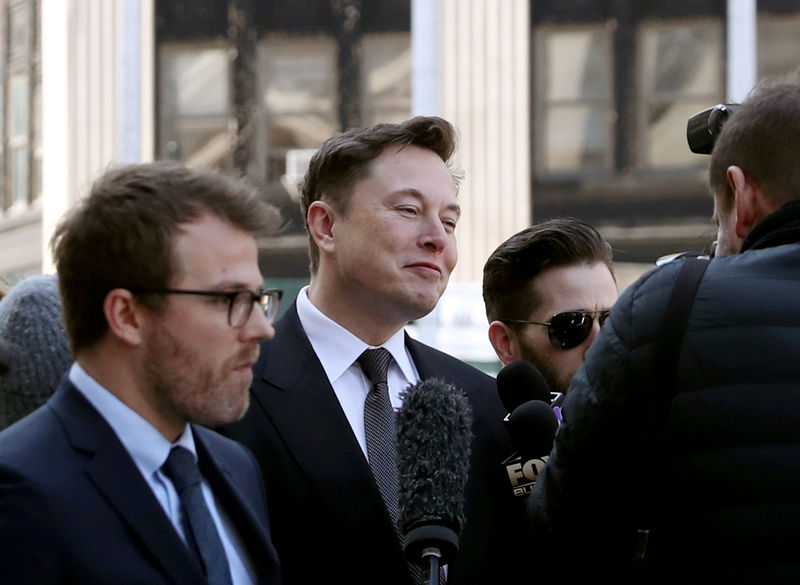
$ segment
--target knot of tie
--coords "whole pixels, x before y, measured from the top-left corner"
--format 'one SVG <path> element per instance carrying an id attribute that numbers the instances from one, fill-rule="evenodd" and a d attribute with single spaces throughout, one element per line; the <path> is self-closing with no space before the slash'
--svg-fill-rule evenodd
<path id="1" fill-rule="evenodd" d="M 357 360 L 365 374 L 373 386 L 379 383 L 387 381 L 387 375 L 389 366 L 393 358 L 388 350 L 381 348 L 374 349 L 368 349 L 363 352 Z"/>
<path id="2" fill-rule="evenodd" d="M 179 494 L 183 493 L 187 488 L 201 483 L 202 480 L 197 463 L 190 451 L 183 447 L 173 447 L 170 452 L 168 457 L 162 468 L 165 474 L 173 483 L 176 489 Z"/>

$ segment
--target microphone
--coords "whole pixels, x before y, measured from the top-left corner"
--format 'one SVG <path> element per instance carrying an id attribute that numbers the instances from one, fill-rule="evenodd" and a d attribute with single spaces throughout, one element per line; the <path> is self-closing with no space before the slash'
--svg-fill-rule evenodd
<path id="1" fill-rule="evenodd" d="M 464 520 L 464 487 L 467 482 L 472 438 L 472 409 L 464 392 L 440 379 L 432 378 L 411 386 L 402 393 L 403 404 L 396 416 L 397 439 L 398 485 L 400 512 L 398 524 L 405 543 L 404 548 L 407 557 L 413 562 L 422 566 L 426 581 L 434 585 L 438 583 L 439 568 L 452 560 L 458 552 L 459 533 Z"/>
<path id="2" fill-rule="evenodd" d="M 541 400 L 531 400 L 516 408 L 509 416 L 507 428 L 521 459 L 525 461 L 532 459 L 539 459 L 545 456 L 549 455 L 559 423 L 551 406 Z"/>
<path id="3" fill-rule="evenodd" d="M 539 400 L 549 403 L 551 395 L 549 385 L 539 370 L 529 362 L 522 360 L 511 363 L 501 369 L 497 375 L 497 382 L 498 392 L 501 402 L 508 412 L 512 412 L 520 405 L 530 400 Z"/>
<path id="4" fill-rule="evenodd" d="M 560 423 L 551 401 L 551 393 L 548 384 L 539 370 L 528 361 L 515 361 L 501 369 L 497 375 L 498 394 L 502 403 L 509 413 L 503 420 L 517 452 L 502 462 L 508 476 L 513 495 L 517 497 L 525 497 L 532 491 L 536 480 L 546 464 L 555 434 Z M 555 400 L 559 401 L 560 393 Z"/>

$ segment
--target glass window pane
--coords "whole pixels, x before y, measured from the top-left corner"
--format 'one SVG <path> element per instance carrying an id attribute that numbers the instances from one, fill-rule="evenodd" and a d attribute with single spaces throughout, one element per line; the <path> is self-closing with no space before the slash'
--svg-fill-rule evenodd
<path id="1" fill-rule="evenodd" d="M 546 142 L 544 146 L 545 166 L 550 171 L 556 172 L 577 171 L 588 168 L 604 168 L 609 164 L 610 124 L 604 108 L 579 105 L 550 107 L 546 122 Z"/>
<path id="2" fill-rule="evenodd" d="M 338 130 L 338 88 L 337 50 L 333 39 L 324 35 L 302 36 L 274 35 L 265 40 L 259 48 L 259 64 L 262 92 L 262 102 L 266 119 L 266 163 L 267 181 L 279 182 L 286 172 L 286 161 L 292 151 L 317 148 Z"/>
<path id="3" fill-rule="evenodd" d="M 9 60 L 13 62 L 19 62 L 24 63 L 27 59 L 29 36 L 29 11 L 27 2 L 13 4 L 9 11 Z"/>
<path id="4" fill-rule="evenodd" d="M 171 90 L 164 95 L 170 103 L 170 108 L 174 114 L 179 116 L 216 115 L 224 114 L 227 110 L 229 97 L 228 64 L 226 53 L 223 48 L 205 49 L 165 49 L 163 64 L 165 77 Z"/>
<path id="5" fill-rule="evenodd" d="M 27 139 L 29 119 L 28 80 L 27 75 L 18 75 L 10 80 L 9 95 L 9 107 L 10 111 L 9 120 L 9 139 Z"/>
<path id="6" fill-rule="evenodd" d="M 646 167 L 666 168 L 707 164 L 707 162 L 692 154 L 686 144 L 686 124 L 688 117 L 700 110 L 721 101 L 723 96 L 723 38 L 721 22 L 709 20 L 689 23 L 645 25 L 642 30 L 642 50 L 640 63 L 642 107 L 642 133 L 639 139 L 643 144 L 641 164 Z"/>
<path id="7" fill-rule="evenodd" d="M 41 82 L 40 80 L 35 84 L 33 98 L 34 102 L 33 109 L 33 146 L 32 157 L 33 171 L 31 174 L 33 182 L 31 193 L 31 199 L 35 199 L 41 196 L 42 184 L 42 133 Z"/>
<path id="8" fill-rule="evenodd" d="M 800 65 L 800 16 L 785 16 L 780 18 L 766 18 L 760 17 L 758 21 L 757 44 L 757 58 L 758 78 L 776 75 L 792 71 Z"/>
<path id="9" fill-rule="evenodd" d="M 172 46 L 166 45 L 161 48 L 160 60 L 161 68 L 159 83 L 160 136 L 159 151 L 161 156 L 183 161 L 188 165 L 227 168 L 231 155 L 232 133 L 229 126 L 229 109 L 230 91 L 227 53 L 225 47 L 191 46 Z"/>
<path id="10" fill-rule="evenodd" d="M 218 168 L 223 168 L 231 150 L 231 134 L 227 128 L 227 120 L 218 118 L 182 118 L 175 121 L 173 133 L 175 143 L 169 145 L 173 158 L 184 161 L 187 165 L 195 167 L 204 166 Z"/>
<path id="11" fill-rule="evenodd" d="M 665 167 L 671 167 L 692 164 L 707 165 L 707 159 L 702 159 L 689 151 L 686 135 L 686 125 L 690 116 L 705 108 L 709 107 L 710 102 L 706 100 L 692 100 L 658 104 L 651 104 L 648 120 L 648 139 L 646 157 L 652 166 Z"/>
<path id="12" fill-rule="evenodd" d="M 659 97 L 670 96 L 680 97 L 690 94 L 705 94 L 714 93 L 719 87 L 722 44 L 719 27 L 686 24 L 674 26 L 646 29 L 644 36 L 645 82 L 652 94 Z"/>
<path id="13" fill-rule="evenodd" d="M 398 123 L 409 118 L 411 111 L 411 41 L 409 33 L 366 34 L 362 40 L 363 67 L 364 73 L 362 104 L 363 124 L 370 125 L 381 122 Z"/>
<path id="14" fill-rule="evenodd" d="M 543 29 L 539 34 L 536 54 L 540 60 L 535 65 L 538 75 L 535 140 L 537 172 L 572 173 L 610 169 L 613 161 L 613 117 L 612 113 L 613 79 L 611 61 L 611 30 L 600 24 L 592 28 Z"/>
<path id="15" fill-rule="evenodd" d="M 28 147 L 16 148 L 12 150 L 12 156 L 11 171 L 9 179 L 10 189 L 13 203 L 27 203 L 28 199 L 28 193 L 29 175 L 28 171 L 29 165 Z"/>
<path id="16" fill-rule="evenodd" d="M 266 84 L 263 97 L 267 112 L 269 133 L 268 141 L 271 146 L 299 148 L 316 148 L 336 131 L 337 79 L 336 50 L 333 39 L 317 35 L 315 37 L 274 37 L 266 40 L 262 54 L 263 78 Z"/>
<path id="17" fill-rule="evenodd" d="M 552 32 L 547 35 L 546 47 L 547 57 L 547 94 L 549 100 L 567 100 L 608 99 L 610 91 L 610 39 L 605 30 L 580 30 L 576 31 Z"/>

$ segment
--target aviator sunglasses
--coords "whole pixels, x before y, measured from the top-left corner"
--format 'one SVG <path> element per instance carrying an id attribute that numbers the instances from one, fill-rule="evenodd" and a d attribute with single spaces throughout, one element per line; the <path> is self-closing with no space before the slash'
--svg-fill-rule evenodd
<path id="1" fill-rule="evenodd" d="M 554 347 L 565 350 L 577 347 L 589 337 L 593 326 L 594 318 L 598 319 L 601 327 L 608 317 L 610 310 L 601 310 L 599 311 L 569 311 L 554 315 L 549 322 L 541 322 L 510 319 L 500 319 L 504 322 L 520 323 L 532 325 L 547 326 L 550 342 Z"/>

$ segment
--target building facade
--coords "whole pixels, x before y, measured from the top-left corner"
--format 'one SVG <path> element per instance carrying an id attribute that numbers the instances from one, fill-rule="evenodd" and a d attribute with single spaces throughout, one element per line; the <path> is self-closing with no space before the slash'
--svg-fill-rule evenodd
<path id="1" fill-rule="evenodd" d="M 260 242 L 262 270 L 271 283 L 294 293 L 308 280 L 305 238 L 296 190 L 310 155 L 330 135 L 351 126 L 403 120 L 415 114 L 438 114 L 452 121 L 460 131 L 459 164 L 466 173 L 460 196 L 464 214 L 458 230 L 460 259 L 449 290 L 433 314 L 415 325 L 421 338 L 473 362 L 493 361 L 479 289 L 483 261 L 501 241 L 529 224 L 553 217 L 574 216 L 589 220 L 613 243 L 622 287 L 665 253 L 706 247 L 714 235 L 705 175 L 708 157 L 689 153 L 685 135 L 688 116 L 710 105 L 742 98 L 731 90 L 731 79 L 742 72 L 746 81 L 800 66 L 800 0 L 301 0 L 0 0 L 1 114 L 0 125 L 0 281 L 10 285 L 24 275 L 52 271 L 47 241 L 58 218 L 83 194 L 94 177 L 112 163 L 169 158 L 249 176 L 282 211 L 286 223 L 280 235 Z M 746 47 L 744 60 L 733 53 L 735 47 Z M 752 13 L 731 11 L 750 5 Z"/>

